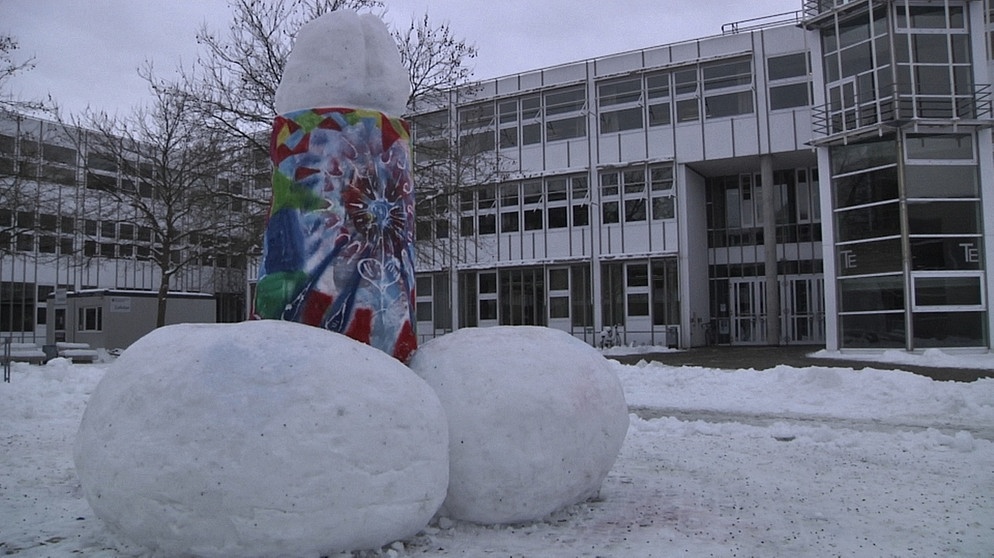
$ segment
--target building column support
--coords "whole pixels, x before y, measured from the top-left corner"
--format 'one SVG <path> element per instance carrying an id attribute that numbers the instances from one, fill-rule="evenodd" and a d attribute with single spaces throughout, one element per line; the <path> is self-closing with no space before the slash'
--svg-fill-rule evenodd
<path id="1" fill-rule="evenodd" d="M 767 154 L 760 157 L 760 166 L 762 190 L 763 224 L 763 237 L 765 280 L 766 318 L 766 340 L 769 345 L 781 345 L 780 308 L 780 295 L 779 291 L 776 231 L 776 213 L 772 155 Z"/>

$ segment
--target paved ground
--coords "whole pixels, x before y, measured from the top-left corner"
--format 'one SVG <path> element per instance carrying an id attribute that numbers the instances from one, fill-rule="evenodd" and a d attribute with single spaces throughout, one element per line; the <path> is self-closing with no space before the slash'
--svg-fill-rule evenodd
<path id="1" fill-rule="evenodd" d="M 783 364 L 799 367 L 819 366 L 861 369 L 870 367 L 878 369 L 902 370 L 930 377 L 937 380 L 947 380 L 968 382 L 987 377 L 994 377 L 994 370 L 925 367 L 900 364 L 844 360 L 832 358 L 828 359 L 817 359 L 806 356 L 820 349 L 816 346 L 792 345 L 793 346 L 703 347 L 680 351 L 608 357 L 626 364 L 633 364 L 641 360 L 654 361 L 674 366 L 684 365 L 733 370 L 740 369 L 749 369 L 764 370 Z"/>

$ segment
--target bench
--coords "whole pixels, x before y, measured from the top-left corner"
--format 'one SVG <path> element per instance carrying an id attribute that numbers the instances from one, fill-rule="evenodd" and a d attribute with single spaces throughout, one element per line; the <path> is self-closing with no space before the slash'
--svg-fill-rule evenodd
<path id="1" fill-rule="evenodd" d="M 57 353 L 59 357 L 70 359 L 74 363 L 94 363 L 98 358 L 98 354 L 96 350 L 91 349 L 88 343 L 81 343 L 59 342 L 56 345 Z"/>
<path id="2" fill-rule="evenodd" d="M 33 343 L 19 342 L 11 342 L 10 346 L 9 361 L 5 351 L 0 352 L 0 363 L 15 362 L 25 362 L 33 364 L 42 364 L 46 362 L 48 358 L 42 348 Z"/>

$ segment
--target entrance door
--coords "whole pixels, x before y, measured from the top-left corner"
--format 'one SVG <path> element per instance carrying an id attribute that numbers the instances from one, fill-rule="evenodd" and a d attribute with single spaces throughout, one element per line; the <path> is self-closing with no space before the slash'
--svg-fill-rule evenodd
<path id="1" fill-rule="evenodd" d="M 730 332 L 732 344 L 759 344 L 765 342 L 765 281 L 761 278 L 743 278 L 730 280 Z"/>
<path id="2" fill-rule="evenodd" d="M 812 343 L 824 343 L 825 339 L 823 302 L 824 298 L 824 278 L 820 276 L 816 277 L 785 277 L 781 282 L 781 295 L 783 315 L 782 332 L 787 342 Z"/>
<path id="3" fill-rule="evenodd" d="M 626 318 L 624 339 L 626 343 L 650 343 L 652 338 L 652 322 L 650 312 L 650 295 L 649 272 L 648 264 L 644 262 L 626 264 Z"/>
<path id="4" fill-rule="evenodd" d="M 569 332 L 571 328 L 570 279 L 570 269 L 566 267 L 548 268 L 548 308 L 549 314 L 548 323 L 549 327 Z"/>

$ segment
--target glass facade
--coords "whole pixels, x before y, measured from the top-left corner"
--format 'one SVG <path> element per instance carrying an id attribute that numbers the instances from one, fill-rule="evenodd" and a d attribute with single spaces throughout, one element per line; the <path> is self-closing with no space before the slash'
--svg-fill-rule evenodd
<path id="1" fill-rule="evenodd" d="M 985 347 L 989 345 L 985 271 L 981 257 L 984 222 L 981 191 L 979 139 L 986 125 L 977 119 L 987 115 L 974 86 L 967 3 L 954 0 L 935 2 L 900 0 L 896 2 L 867 1 L 850 10 L 821 6 L 828 13 L 818 23 L 823 53 L 827 125 L 824 130 L 831 167 L 839 346 L 843 348 L 878 348 Z"/>

